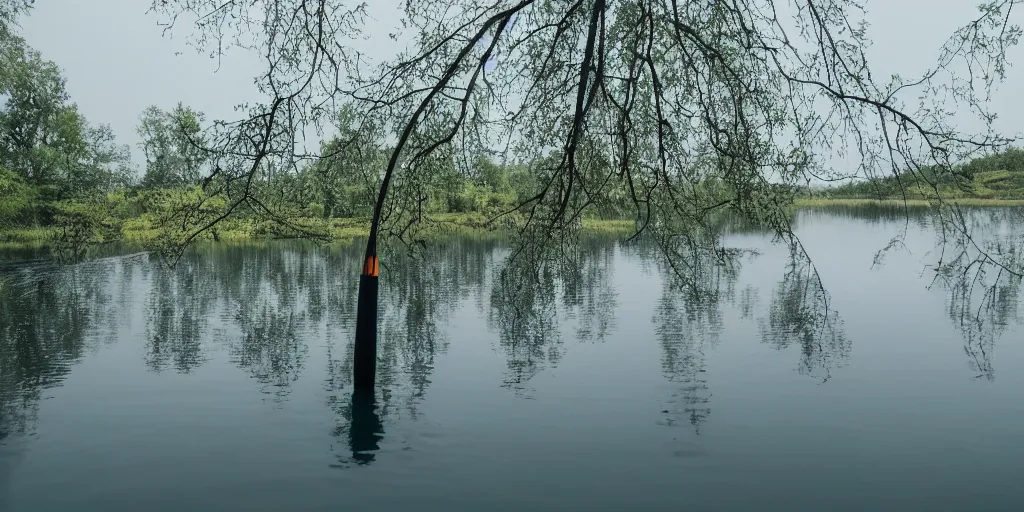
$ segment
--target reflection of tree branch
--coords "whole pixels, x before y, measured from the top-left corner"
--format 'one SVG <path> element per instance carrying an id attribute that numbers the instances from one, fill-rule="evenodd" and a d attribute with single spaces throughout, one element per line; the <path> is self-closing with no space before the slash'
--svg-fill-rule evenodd
<path id="1" fill-rule="evenodd" d="M 802 248 L 790 243 L 789 261 L 784 275 L 774 292 L 767 319 L 762 321 L 760 329 L 763 341 L 779 349 L 786 348 L 792 344 L 798 344 L 801 352 L 800 373 L 812 375 L 819 371 L 824 373 L 823 380 L 829 380 L 832 367 L 843 365 L 849 356 L 851 342 L 845 337 L 842 321 L 836 312 L 830 310 L 828 296 L 814 267 Z"/>
<path id="2" fill-rule="evenodd" d="M 509 256 L 497 272 L 490 291 L 489 322 L 498 333 L 500 346 L 506 358 L 508 367 L 505 385 L 519 392 L 524 390 L 527 382 L 547 365 L 557 363 L 561 355 L 562 325 L 575 327 L 575 337 L 582 342 L 601 341 L 613 324 L 617 296 L 610 282 L 613 246 L 598 242 L 565 241 L 558 247 L 562 254 L 556 258 L 540 256 L 545 252 L 518 251 Z"/>
<path id="3" fill-rule="evenodd" d="M 709 404 L 710 393 L 705 376 L 706 364 L 704 350 L 717 342 L 722 329 L 720 304 L 717 300 L 703 300 L 691 294 L 681 293 L 667 283 L 654 318 L 655 330 L 662 347 L 662 372 L 667 380 L 679 386 L 669 401 L 669 408 L 665 412 L 670 415 L 669 424 L 674 421 L 674 416 L 681 414 L 685 416 L 698 433 L 702 424 L 706 421 L 711 412 Z M 710 295 L 700 294 L 706 299 Z"/>
<path id="4" fill-rule="evenodd" d="M 559 331 L 554 277 L 549 269 L 536 268 L 533 263 L 512 263 L 499 271 L 491 292 L 490 320 L 498 332 L 500 345 L 505 353 L 509 370 L 504 385 L 519 390 L 541 369 L 545 363 L 557 363 L 560 353 L 561 338 Z"/>
<path id="5" fill-rule="evenodd" d="M 308 348 L 306 344 L 298 338 L 297 331 L 304 319 L 298 317 L 294 311 L 280 311 L 265 303 L 262 308 L 248 307 L 240 316 L 239 320 L 243 327 L 244 333 L 241 340 L 232 348 L 232 359 L 239 367 L 247 369 L 258 382 L 265 387 L 264 392 L 271 392 L 277 400 L 286 397 L 291 383 L 297 380 L 303 369 Z"/>
<path id="6" fill-rule="evenodd" d="M 735 287 L 742 265 L 743 257 L 757 254 L 749 251 L 717 247 L 717 237 L 705 237 L 698 231 L 676 230 L 672 235 L 660 229 L 653 231 L 657 250 L 647 255 L 661 264 L 664 282 L 662 297 L 652 320 L 662 349 L 662 372 L 667 380 L 678 385 L 667 403 L 668 424 L 673 425 L 679 415 L 685 417 L 698 433 L 711 412 L 710 393 L 705 375 L 706 370 L 705 351 L 718 343 L 723 328 L 722 307 L 735 301 L 736 291 Z M 744 291 L 745 307 L 752 308 L 751 292 Z"/>
<path id="7" fill-rule="evenodd" d="M 173 366 L 179 372 L 188 373 L 204 363 L 205 359 L 202 348 L 202 335 L 207 331 L 208 319 L 206 313 L 213 304 L 215 290 L 196 276 L 205 269 L 192 260 L 174 268 L 155 268 L 151 270 L 151 291 L 146 316 L 146 365 L 154 371 L 164 370 L 172 360 Z"/>
<path id="8" fill-rule="evenodd" d="M 995 341 L 1004 334 L 1008 326 L 1019 323 L 1019 297 L 1022 279 L 1020 227 L 1023 213 L 1014 209 L 960 210 L 956 219 L 967 229 L 949 232 L 943 223 L 936 226 L 936 239 L 941 248 L 938 264 L 934 267 L 935 275 L 930 286 L 939 286 L 947 292 L 946 303 L 948 315 L 964 338 L 964 349 L 977 376 L 994 381 L 993 356 Z M 980 237 L 967 236 L 972 232 L 980 233 Z"/>

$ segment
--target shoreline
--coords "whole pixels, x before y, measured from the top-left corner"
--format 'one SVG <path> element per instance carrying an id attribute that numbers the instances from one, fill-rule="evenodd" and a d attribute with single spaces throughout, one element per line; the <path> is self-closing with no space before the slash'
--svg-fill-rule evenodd
<path id="1" fill-rule="evenodd" d="M 924 199 L 877 199 L 855 198 L 802 198 L 794 200 L 794 206 L 801 208 L 810 208 L 836 206 L 889 206 L 930 207 L 934 206 L 935 201 Z M 998 199 L 976 198 L 953 198 L 942 201 L 948 204 L 954 204 L 962 206 L 995 207 L 1024 206 L 1024 199 Z"/>
<path id="2" fill-rule="evenodd" d="M 217 231 L 216 241 L 211 231 L 197 238 L 197 242 L 255 242 L 303 238 L 299 236 L 285 234 L 270 222 L 245 219 L 226 220 Z M 428 219 L 435 224 L 425 228 L 425 233 L 430 237 L 464 234 L 491 236 L 505 236 L 508 230 L 501 226 L 486 226 L 486 217 L 477 213 L 446 213 L 429 215 Z M 40 251 L 48 249 L 61 230 L 58 226 L 43 227 L 19 227 L 8 229 L 0 228 L 0 251 Z M 790 207 L 798 209 L 806 208 L 851 207 L 929 208 L 935 206 L 934 202 L 924 199 L 810 198 L 798 198 Z M 331 244 L 367 236 L 369 232 L 369 220 L 357 218 L 334 218 L 329 220 L 317 219 L 291 219 L 298 225 L 324 234 Z M 133 245 L 144 246 L 154 241 L 159 232 L 144 218 L 125 219 L 121 227 L 121 238 L 116 242 Z M 582 231 L 589 234 L 631 234 L 635 228 L 635 221 L 620 219 L 584 219 Z M 955 198 L 944 200 L 948 204 L 976 207 L 1011 207 L 1024 206 L 1024 199 Z"/>
<path id="3" fill-rule="evenodd" d="M 196 239 L 196 243 L 236 243 L 302 239 L 302 236 L 285 234 L 270 227 L 270 223 L 265 221 L 236 220 L 224 222 L 216 232 L 216 239 L 212 229 Z M 428 217 L 434 224 L 424 229 L 428 238 L 457 235 L 506 236 L 509 230 L 501 226 L 490 227 L 485 225 L 485 217 L 478 214 L 436 214 Z M 6 230 L 0 228 L 0 251 L 40 251 L 48 249 L 61 231 L 59 227 L 22 227 Z M 344 242 L 369 235 L 369 220 L 354 218 L 335 218 L 325 222 L 319 219 L 289 219 L 297 225 L 324 234 L 328 244 Z M 111 242 L 142 247 L 155 240 L 159 231 L 141 219 L 127 219 L 121 227 L 121 238 Z M 635 225 L 633 220 L 603 219 L 583 219 L 582 233 L 595 235 L 606 234 L 632 234 Z"/>

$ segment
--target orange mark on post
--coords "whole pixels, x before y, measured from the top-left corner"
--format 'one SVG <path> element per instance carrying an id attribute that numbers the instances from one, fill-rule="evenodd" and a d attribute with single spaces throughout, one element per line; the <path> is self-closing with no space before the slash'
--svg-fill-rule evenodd
<path id="1" fill-rule="evenodd" d="M 366 261 L 364 265 L 362 273 L 366 275 L 377 277 L 379 273 L 379 265 L 377 256 L 370 256 Z"/>

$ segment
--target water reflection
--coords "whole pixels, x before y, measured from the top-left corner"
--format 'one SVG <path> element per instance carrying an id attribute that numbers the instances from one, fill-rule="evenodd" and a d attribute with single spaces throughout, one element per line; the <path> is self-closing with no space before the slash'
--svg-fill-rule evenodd
<path id="1" fill-rule="evenodd" d="M 1024 209 L 1012 208 L 995 209 L 956 209 L 947 214 L 964 229 L 954 231 L 940 224 L 934 227 L 938 255 L 938 261 L 933 268 L 935 275 L 931 285 L 946 291 L 947 315 L 964 338 L 964 349 L 969 366 L 977 378 L 994 380 L 995 374 L 992 360 L 996 341 L 1004 335 L 1008 328 L 1020 324 L 1020 294 L 1022 282 L 1024 247 L 1020 227 L 1024 225 Z"/>
<path id="2" fill-rule="evenodd" d="M 106 261 L 89 263 L 66 269 L 60 269 L 48 264 L 6 265 L 0 273 L 0 441 L 10 436 L 31 434 L 35 427 L 39 405 L 47 390 L 60 384 L 90 347 L 106 340 L 101 328 L 110 326 L 115 318 L 110 312 L 111 299 L 106 287 L 113 274 L 112 262 Z"/>
<path id="3" fill-rule="evenodd" d="M 571 332 L 577 342 L 590 343 L 601 342 L 614 327 L 617 296 L 612 280 L 616 244 L 594 239 L 564 247 L 558 257 L 536 258 L 524 253 L 516 253 L 496 266 L 490 293 L 488 321 L 498 337 L 498 344 L 506 359 L 507 369 L 503 384 L 522 396 L 530 395 L 529 380 L 546 367 L 557 365 L 563 351 L 564 331 Z"/>
<path id="4" fill-rule="evenodd" d="M 659 263 L 663 278 L 662 294 L 653 318 L 656 334 L 662 349 L 662 374 L 676 386 L 666 401 L 665 424 L 673 425 L 682 420 L 689 422 L 698 434 L 711 413 L 711 395 L 707 375 L 706 352 L 716 346 L 726 325 L 726 316 L 731 310 L 736 320 L 754 320 L 759 312 L 759 289 L 751 285 L 738 289 L 745 264 L 760 259 L 762 253 L 751 249 L 716 247 L 694 239 L 681 237 L 676 239 L 661 239 L 655 247 L 637 248 L 636 253 Z M 780 241 L 788 249 L 784 274 L 773 289 L 767 310 L 756 318 L 762 341 L 782 351 L 795 344 L 799 348 L 798 372 L 827 380 L 833 368 L 843 364 L 849 356 L 850 345 L 837 312 L 831 309 L 827 292 L 810 259 L 796 240 Z M 651 253 L 657 250 L 666 256 L 661 258 Z"/>
<path id="5" fill-rule="evenodd" d="M 172 368 L 181 373 L 189 373 L 203 363 L 205 359 L 202 349 L 203 336 L 208 332 L 208 312 L 213 302 L 212 292 L 217 291 L 206 279 L 197 261 L 189 259 L 173 270 L 157 266 L 149 268 L 150 290 L 146 313 L 146 363 L 149 368 L 157 372 Z"/>
<path id="6" fill-rule="evenodd" d="M 298 379 L 303 368 L 308 350 L 306 343 L 299 338 L 299 326 L 305 322 L 304 318 L 291 311 L 283 312 L 265 304 L 259 310 L 242 312 L 239 321 L 244 332 L 242 339 L 231 347 L 232 360 L 240 367 L 246 369 L 261 386 L 261 392 L 274 395 L 275 399 L 281 399 L 287 396 L 290 383 Z"/>
<path id="7" fill-rule="evenodd" d="M 172 269 L 141 258 L 117 259 L 103 263 L 50 268 L 51 276 L 40 280 L 6 278 L 1 304 L 4 321 L 3 432 L 27 433 L 42 390 L 59 383 L 71 362 L 80 358 L 86 337 L 100 339 L 96 316 L 120 317 L 139 294 L 144 294 L 145 365 L 154 372 L 170 370 L 188 374 L 210 362 L 211 354 L 222 351 L 233 365 L 248 374 L 260 392 L 273 402 L 284 401 L 307 368 L 311 343 L 324 344 L 327 404 L 337 419 L 334 432 L 350 449 L 338 459 L 369 462 L 383 422 L 406 416 L 414 419 L 429 388 L 436 358 L 448 349 L 452 315 L 466 306 L 482 309 L 508 367 L 502 383 L 520 396 L 530 396 L 529 380 L 545 368 L 558 364 L 566 342 L 599 343 L 615 330 L 618 296 L 613 280 L 617 252 L 668 277 L 653 319 L 663 354 L 662 372 L 679 390 L 670 400 L 669 424 L 678 414 L 698 428 L 710 412 L 704 352 L 717 343 L 724 324 L 722 306 L 739 306 L 741 317 L 752 318 L 759 292 L 749 286 L 737 295 L 736 284 L 744 251 L 715 253 L 714 258 L 687 261 L 688 268 L 702 270 L 684 279 L 659 257 L 660 251 L 646 243 L 623 248 L 604 240 L 584 240 L 556 259 L 533 261 L 523 258 L 505 261 L 506 252 L 494 241 L 466 240 L 431 248 L 412 257 L 396 257 L 382 274 L 380 311 L 379 390 L 370 401 L 351 398 L 351 341 L 354 330 L 355 276 L 360 255 L 358 245 L 328 248 L 281 243 L 264 246 L 205 246 L 190 252 Z M 121 276 L 117 287 L 105 282 L 115 275 Z"/>
<path id="8" fill-rule="evenodd" d="M 548 363 L 555 364 L 559 358 L 561 345 L 556 304 L 558 283 L 554 277 L 554 273 L 548 266 L 529 261 L 515 260 L 499 272 L 491 294 L 489 317 L 490 326 L 498 333 L 500 347 L 507 361 L 507 370 L 503 385 L 524 393 L 526 383 Z"/>
<path id="9" fill-rule="evenodd" d="M 378 316 L 378 377 L 380 386 L 388 391 L 389 400 L 401 387 L 406 386 L 401 392 L 404 411 L 413 416 L 417 414 L 416 405 L 423 397 L 429 384 L 436 357 L 447 350 L 449 343 L 447 335 L 451 315 L 472 295 L 479 295 L 486 285 L 487 270 L 493 262 L 494 242 L 463 240 L 458 243 L 440 247 L 432 247 L 413 257 L 406 255 L 394 257 L 381 278 L 381 294 L 383 298 Z M 409 382 L 401 382 L 405 376 Z"/>
<path id="10" fill-rule="evenodd" d="M 437 359 L 446 352 L 463 313 L 475 310 L 485 319 L 505 364 L 504 375 L 494 380 L 519 396 L 531 397 L 531 378 L 556 365 L 574 344 L 603 342 L 616 331 L 621 298 L 615 284 L 616 265 L 637 265 L 656 275 L 661 284 L 648 314 L 661 358 L 660 372 L 671 388 L 666 399 L 664 424 L 706 428 L 713 406 L 707 356 L 734 322 L 748 321 L 765 345 L 794 353 L 797 372 L 825 381 L 850 357 L 851 344 L 812 263 L 797 244 L 782 244 L 785 261 L 778 281 L 759 282 L 744 274 L 760 253 L 738 249 L 697 250 L 692 246 L 643 241 L 628 245 L 585 239 L 566 247 L 558 259 L 507 258 L 505 245 L 491 240 L 464 239 L 385 261 L 379 313 L 379 387 L 376 397 L 353 397 L 350 374 L 358 267 L 361 255 L 359 244 L 323 248 L 297 242 L 247 246 L 207 246 L 188 252 L 175 268 L 166 268 L 139 255 L 61 267 L 41 263 L 4 266 L 0 271 L 0 439 L 33 433 L 40 401 L 90 349 L 121 337 L 143 336 L 145 349 L 139 362 L 154 372 L 192 373 L 222 356 L 253 383 L 253 388 L 272 404 L 285 402 L 306 373 L 325 372 L 324 391 L 341 464 L 372 462 L 389 421 L 419 417 L 419 406 L 428 396 Z M 930 229 L 946 248 L 934 269 L 934 286 L 947 293 L 946 313 L 963 336 L 965 351 L 976 376 L 994 380 L 993 355 L 997 339 L 1019 322 L 1020 276 L 994 264 L 985 254 L 1014 263 L 1023 224 L 1020 210 L 992 210 L 962 217 L 977 232 L 990 234 L 975 241 L 957 240 L 926 219 L 863 209 L 836 215 L 871 218 L 880 228 L 904 225 Z M 137 332 L 123 326 L 136 307 L 141 314 Z"/>
<path id="11" fill-rule="evenodd" d="M 336 457 L 342 467 L 349 462 L 364 464 L 374 461 L 374 452 L 381 438 L 383 422 L 407 416 L 412 419 L 418 418 L 418 406 L 425 397 L 430 384 L 436 358 L 448 349 L 450 320 L 454 312 L 482 295 L 488 285 L 487 276 L 497 257 L 495 241 L 464 239 L 448 245 L 431 247 L 414 255 L 398 252 L 385 264 L 380 283 L 380 303 L 378 307 L 378 387 L 376 396 L 353 395 L 351 384 L 351 364 L 356 290 L 354 281 L 333 283 L 327 302 L 335 306 L 337 322 L 333 327 L 343 334 L 344 345 L 327 344 L 327 404 L 335 413 L 337 421 L 333 434 L 349 451 Z M 338 259 L 332 261 L 331 274 L 345 276 L 357 275 L 362 254 L 359 245 L 339 249 Z"/>
<path id="12" fill-rule="evenodd" d="M 836 219 L 854 220 L 867 225 L 880 228 L 886 226 L 903 226 L 909 229 L 930 229 L 933 224 L 931 216 L 934 210 L 929 206 L 918 204 L 878 203 L 871 203 L 857 204 L 822 206 L 803 211 L 794 217 L 794 229 L 798 230 L 802 223 L 823 215 Z"/>
<path id="13" fill-rule="evenodd" d="M 788 246 L 788 259 L 783 277 L 774 289 L 767 317 L 759 322 L 762 340 L 781 350 L 793 345 L 799 346 L 800 359 L 798 370 L 802 374 L 819 376 L 823 381 L 831 377 L 831 369 L 844 364 L 850 353 L 850 342 L 846 337 L 838 313 L 830 308 L 829 296 L 810 258 L 798 244 L 791 242 Z"/>
<path id="14" fill-rule="evenodd" d="M 360 393 L 353 393 L 346 406 L 338 410 L 339 415 L 345 420 L 344 424 L 338 426 L 332 434 L 337 438 L 347 438 L 347 447 L 351 454 L 350 460 L 358 465 L 365 465 L 373 462 L 379 449 L 379 443 L 384 437 L 384 426 L 380 417 L 377 413 L 377 404 L 375 398 L 372 394 Z M 340 457 L 338 467 L 346 467 L 344 463 L 344 457 Z"/>
<path id="15" fill-rule="evenodd" d="M 882 256 L 891 251 L 909 252 L 904 241 L 914 230 L 931 237 L 931 247 L 924 260 L 924 271 L 932 274 L 929 287 L 945 292 L 946 315 L 962 336 L 968 364 L 975 377 L 991 381 L 995 379 L 993 356 L 996 343 L 1009 329 L 1020 325 L 1020 294 L 1024 269 L 1024 208 L 1016 207 L 990 208 L 976 208 L 948 205 L 937 211 L 924 207 L 910 208 L 874 205 L 867 207 L 821 209 L 813 214 L 866 222 L 883 229 L 887 226 L 894 229 L 895 237 L 876 257 L 875 264 L 883 264 Z"/>
<path id="16" fill-rule="evenodd" d="M 706 351 L 718 344 L 724 327 L 723 307 L 734 302 L 737 281 L 744 258 L 756 255 L 739 251 L 700 251 L 688 243 L 679 244 L 662 239 L 660 247 L 669 257 L 654 260 L 659 262 L 666 277 L 663 281 L 662 292 L 653 320 L 656 334 L 662 350 L 662 374 L 675 387 L 666 401 L 666 425 L 674 425 L 681 419 L 688 421 L 698 433 L 711 412 L 710 401 L 711 394 L 706 377 Z"/>

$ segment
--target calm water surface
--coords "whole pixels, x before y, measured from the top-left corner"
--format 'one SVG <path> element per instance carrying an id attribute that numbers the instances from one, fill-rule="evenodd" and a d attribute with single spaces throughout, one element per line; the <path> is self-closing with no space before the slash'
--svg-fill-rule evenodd
<path id="1" fill-rule="evenodd" d="M 682 287 L 653 247 L 594 240 L 583 244 L 577 264 L 532 279 L 499 277 L 506 250 L 498 243 L 463 241 L 432 251 L 415 264 L 383 269 L 378 392 L 375 404 L 351 401 L 350 358 L 360 248 L 317 248 L 294 244 L 199 248 L 172 270 L 141 253 L 62 267 L 43 262 L 0 265 L 0 511 L 127 510 L 1024 510 L 1024 331 L 1018 326 L 1020 282 L 981 267 L 935 272 L 937 230 L 922 219 L 876 213 L 803 212 L 797 229 L 829 295 L 820 294 L 807 261 L 760 234 L 732 234 L 727 245 L 758 251 L 741 257 L 742 265 L 708 270 L 698 282 Z M 1020 212 L 1001 210 L 982 223 L 979 233 L 1003 237 L 1024 235 Z M 876 264 L 875 253 L 906 229 L 906 241 Z"/>

